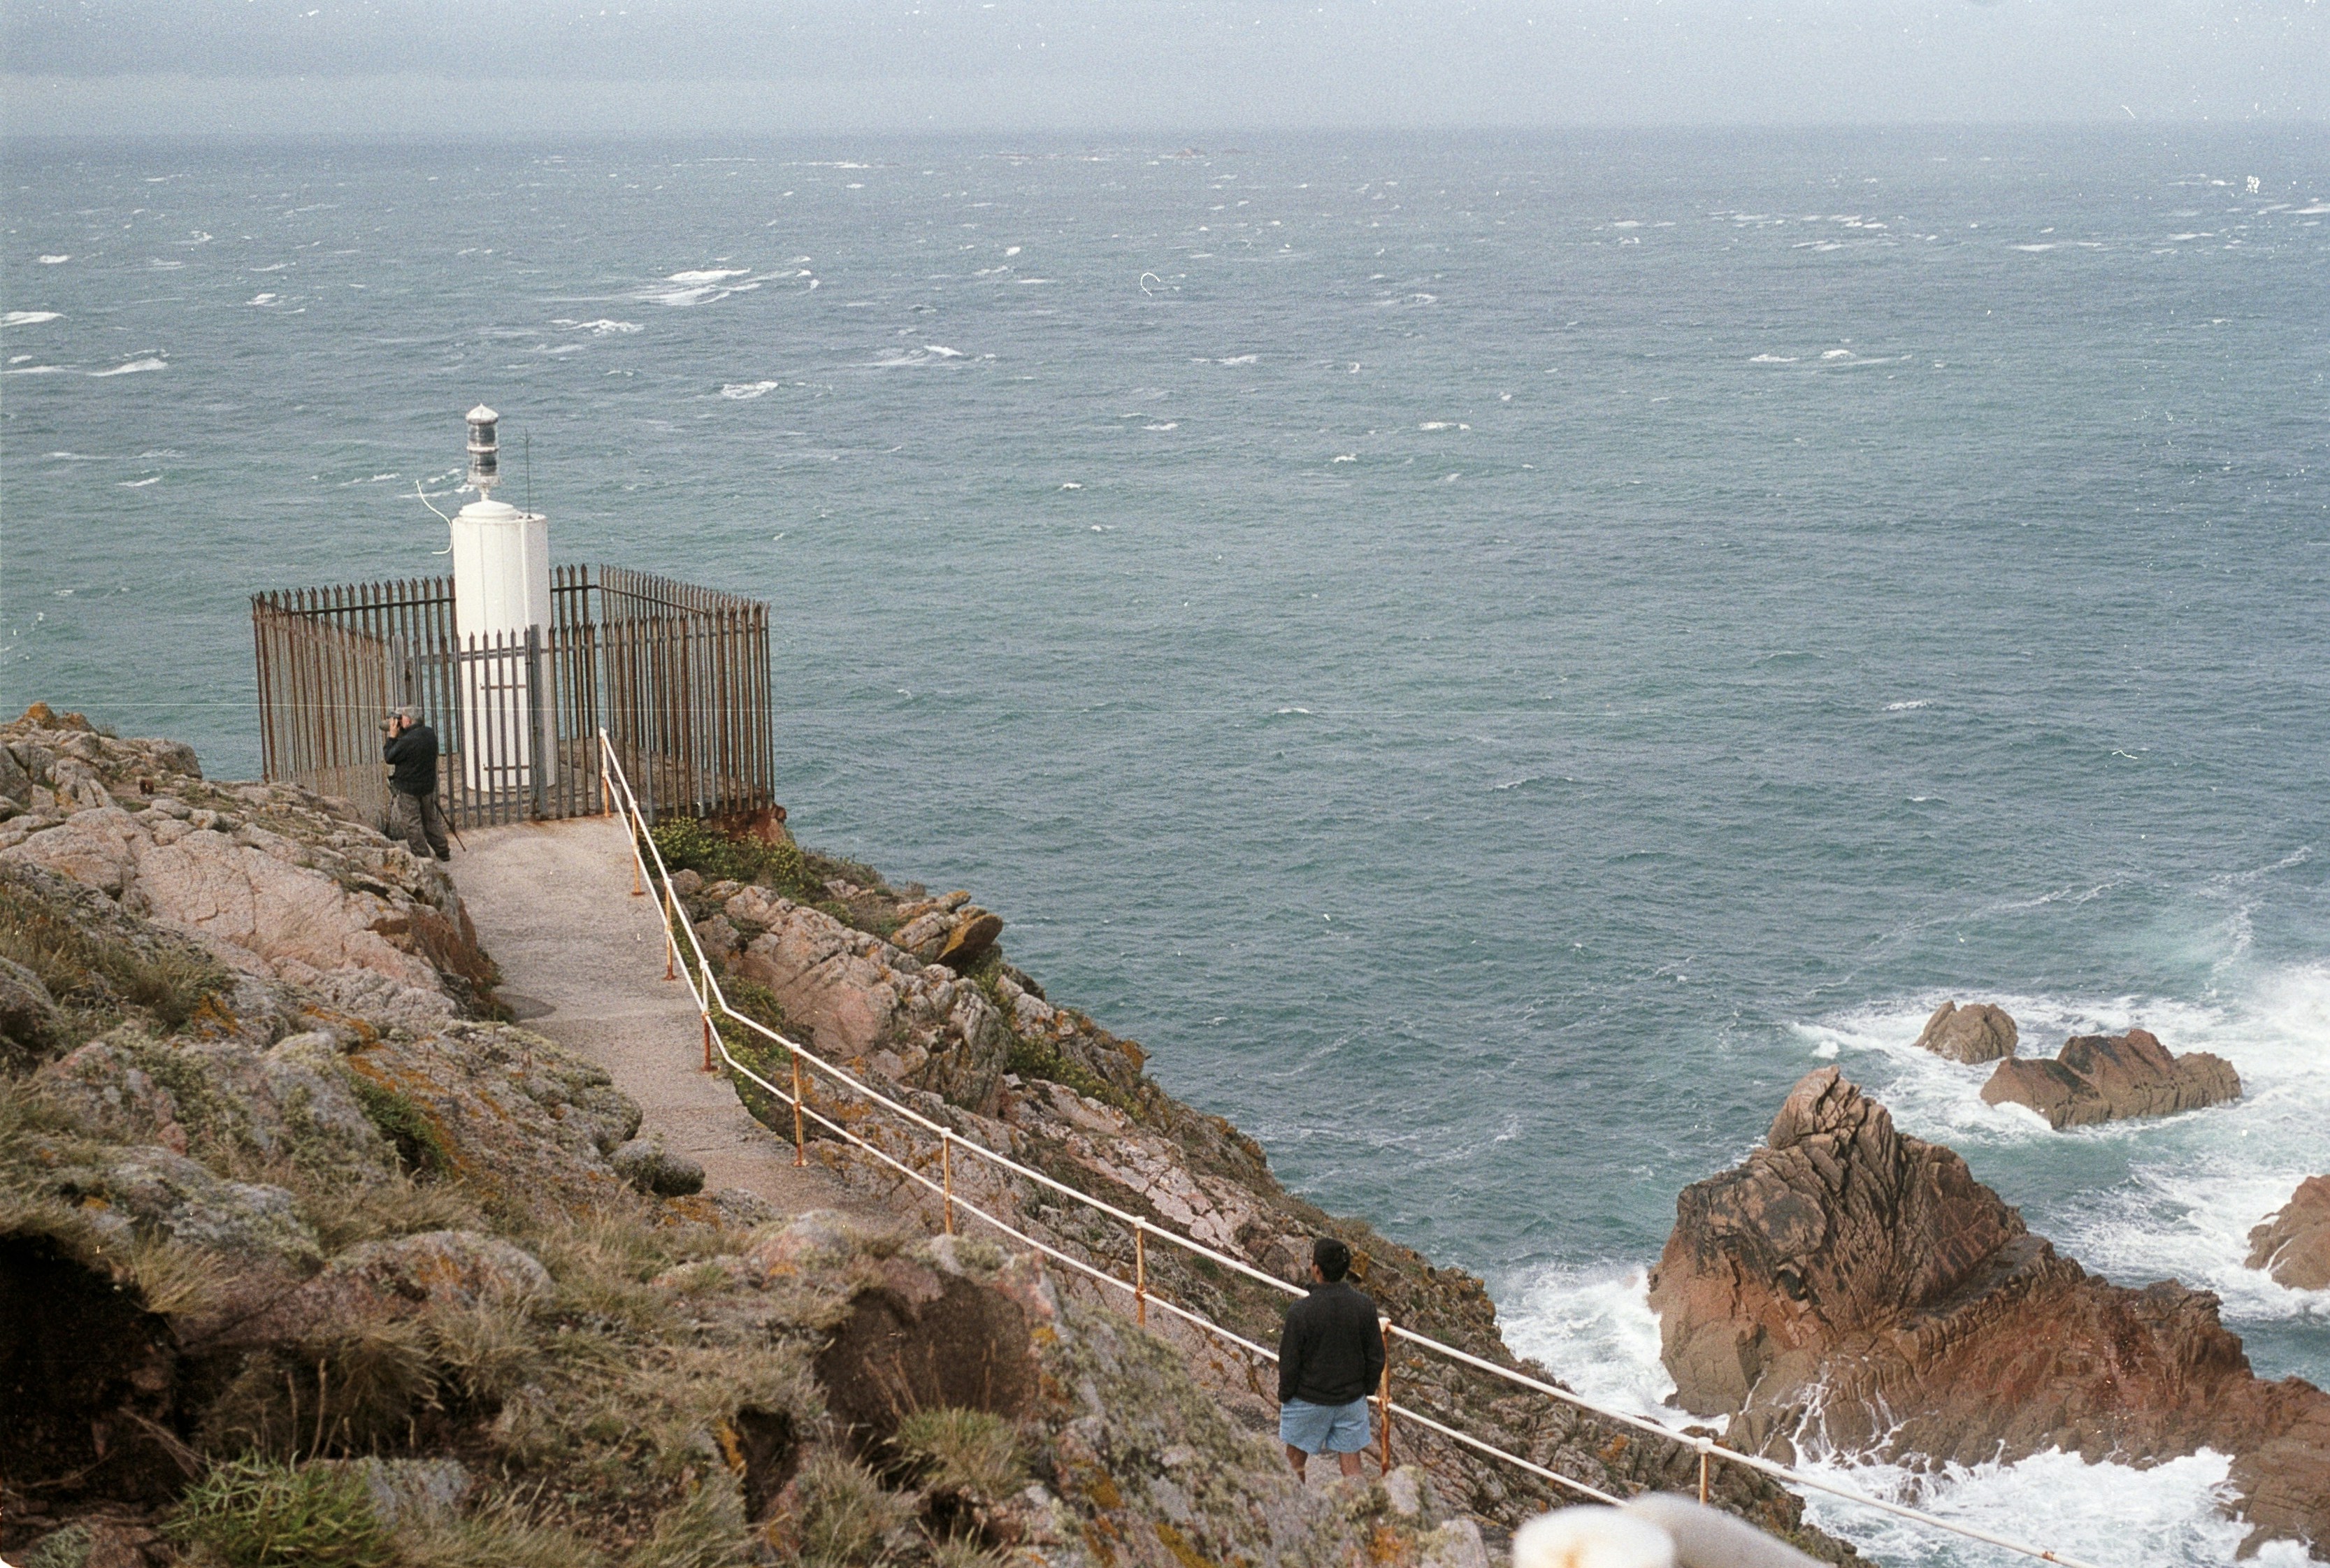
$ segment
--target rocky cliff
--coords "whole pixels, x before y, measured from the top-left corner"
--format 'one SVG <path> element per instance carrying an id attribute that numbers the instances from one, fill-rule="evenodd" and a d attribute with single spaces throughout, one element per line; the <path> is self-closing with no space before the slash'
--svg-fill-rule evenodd
<path id="1" fill-rule="evenodd" d="M 2306 1538 L 2330 1559 L 2330 1396 L 2297 1378 L 2269 1384 L 2252 1375 L 2239 1339 L 2219 1323 L 2216 1297 L 2165 1280 L 2134 1289 L 2094 1278 L 2037 1235 L 1948 1148 L 1899 1134 L 1887 1111 L 1828 1067 L 1798 1082 L 1776 1117 L 1766 1143 L 1740 1166 L 1685 1189 L 1652 1287 L 1667 1364 L 1686 1409 L 1727 1417 L 1734 1443 L 1783 1456 L 1805 1445 L 1975 1463 L 2057 1448 L 2092 1459 L 2159 1459 L 2209 1447 L 2236 1456 L 2232 1474 L 2253 1538 Z"/>
<path id="2" fill-rule="evenodd" d="M 1362 1286 L 1396 1321 L 1501 1364 L 1553 1375 L 1510 1355 L 1482 1283 L 1286 1193 L 1272 1174 L 1263 1150 L 1234 1128 L 1166 1094 L 1144 1071 L 1145 1053 L 1075 1008 L 1057 1005 L 1003 956 L 1001 921 L 961 893 L 892 889 L 866 866 L 810 863 L 784 845 L 750 883 L 733 875 L 707 883 L 691 867 L 679 876 L 686 912 L 734 1002 L 972 1141 L 1292 1281 L 1304 1270 L 1311 1237 L 1332 1232 L 1354 1246 Z M 1696 1453 L 1409 1351 L 1394 1355 L 1396 1395 L 1549 1468 L 1619 1494 L 1695 1485 Z M 1134 1275 L 1134 1237 L 1115 1223 L 972 1159 L 954 1159 L 955 1190 L 1018 1229 L 1123 1280 Z M 1507 1529 L 1563 1497 L 1524 1473 L 1412 1427 L 1398 1432 L 1397 1450 L 1423 1460 L 1463 1507 Z M 1153 1242 L 1144 1264 L 1158 1290 L 1258 1342 L 1274 1345 L 1287 1298 Z M 1268 1366 L 1154 1312 L 1151 1321 L 1252 1431 L 1269 1431 L 1274 1393 Z M 1825 1557 L 1850 1550 L 1803 1526 L 1796 1499 L 1749 1472 L 1716 1467 L 1717 1495 L 1728 1507 Z M 893 1206 L 925 1206 L 923 1191 L 830 1139 L 811 1148 L 842 1178 Z M 935 1151 L 908 1142 L 891 1123 L 840 1099 L 823 1108 L 903 1161 L 936 1175 Z M 740 871 L 729 845 L 704 846 L 691 828 L 668 835 L 669 847 L 715 870 Z M 731 1048 L 782 1082 L 783 1058 L 746 1031 L 731 1030 Z M 744 1085 L 746 1100 L 789 1136 L 790 1116 Z M 1125 1298 L 1073 1280 L 1062 1288 L 1122 1308 Z M 936 959 L 970 940 L 978 953 L 960 971 Z"/>
<path id="3" fill-rule="evenodd" d="M 452 883 L 329 800 L 286 787 L 211 783 L 182 746 L 110 735 L 39 707 L 0 736 L 0 1552 L 24 1568 L 120 1568 L 172 1562 L 672 1568 L 765 1562 L 823 1568 L 984 1568 L 1009 1558 L 1065 1568 L 1487 1564 L 1472 1512 L 1511 1520 L 1534 1505 L 1531 1489 L 1404 1445 L 1436 1469 L 1306 1492 L 1288 1475 L 1260 1419 L 1257 1370 L 1153 1332 L 990 1242 L 931 1237 L 904 1201 L 894 1226 L 815 1214 L 784 1218 L 741 1191 L 677 1195 L 626 1155 L 641 1114 L 595 1065 L 494 1015 L 493 975 Z M 996 920 L 955 900 L 900 902 L 867 872 L 779 848 L 791 900 L 766 887 L 696 888 L 699 917 L 728 940 L 737 994 L 798 1026 L 975 1136 L 1283 1270 L 1309 1232 L 1332 1227 L 1368 1250 L 1371 1287 L 1407 1319 L 1503 1356 L 1481 1286 L 1287 1197 L 1250 1139 L 1164 1095 L 1141 1072 L 1140 1053 L 1001 964 Z M 1529 1453 L 1605 1485 L 1688 1484 L 1691 1454 L 1418 1369 L 1409 1395 L 1455 1402 Z M 1128 1242 L 1031 1192 L 965 1186 L 1076 1254 L 1129 1269 Z M 1152 1251 L 1159 1285 L 1266 1335 L 1278 1302 Z M 1785 1530 L 1797 1516 L 1785 1492 L 1718 1471 L 1731 1506 Z"/>

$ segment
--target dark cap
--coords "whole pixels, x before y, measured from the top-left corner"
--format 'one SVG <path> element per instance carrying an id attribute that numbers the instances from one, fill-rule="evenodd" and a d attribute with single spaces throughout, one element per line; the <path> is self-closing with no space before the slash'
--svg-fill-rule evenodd
<path id="1" fill-rule="evenodd" d="M 1325 1280 L 1331 1282 L 1341 1280 L 1350 1270 L 1351 1259 L 1350 1248 L 1341 1241 L 1331 1236 L 1316 1239 L 1312 1252 L 1312 1261 Z"/>

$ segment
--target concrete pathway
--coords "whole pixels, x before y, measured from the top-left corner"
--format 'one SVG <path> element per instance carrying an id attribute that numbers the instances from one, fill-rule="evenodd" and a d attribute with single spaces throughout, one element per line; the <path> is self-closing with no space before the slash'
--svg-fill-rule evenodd
<path id="1" fill-rule="evenodd" d="M 724 1074 L 702 1072 L 703 1028 L 684 981 L 667 981 L 656 900 L 633 896 L 630 849 L 618 820 L 589 817 L 469 830 L 450 867 L 484 947 L 504 971 L 503 995 L 527 1025 L 602 1066 L 644 1111 L 643 1129 L 705 1165 L 707 1192 L 730 1185 L 749 1190 L 788 1214 L 809 1209 L 862 1207 L 821 1169 L 794 1167 L 791 1147 L 750 1117 Z"/>

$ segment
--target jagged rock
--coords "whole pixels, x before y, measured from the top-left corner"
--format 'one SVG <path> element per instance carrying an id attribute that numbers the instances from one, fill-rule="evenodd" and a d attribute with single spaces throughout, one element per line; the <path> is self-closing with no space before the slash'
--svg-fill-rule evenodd
<path id="1" fill-rule="evenodd" d="M 962 911 L 941 947 L 935 961 L 961 974 L 965 973 L 990 950 L 1005 925 L 1000 917 L 986 911 L 971 908 Z"/>
<path id="2" fill-rule="evenodd" d="M 2249 1232 L 2250 1249 L 2245 1266 L 2264 1270 L 2278 1283 L 2294 1289 L 2330 1289 L 2330 1176 L 2314 1176 L 2298 1185 L 2287 1204 Z"/>
<path id="3" fill-rule="evenodd" d="M 706 1178 L 705 1167 L 691 1157 L 668 1149 L 658 1138 L 634 1138 L 615 1148 L 609 1160 L 618 1175 L 643 1194 L 662 1196 L 686 1196 L 700 1192 Z"/>
<path id="4" fill-rule="evenodd" d="M 1009 1033 L 1001 1015 L 982 993 L 942 967 L 926 967 L 892 944 L 758 888 L 749 888 L 726 905 L 728 917 L 762 931 L 734 961 L 734 971 L 767 987 L 783 1009 L 789 1028 L 805 1034 L 819 1049 L 864 1072 L 875 1053 L 888 1051 L 896 1063 L 887 1074 L 971 1109 L 995 1105 L 1009 1046 Z"/>
<path id="5" fill-rule="evenodd" d="M 1987 1104 L 2021 1103 L 2039 1112 L 2057 1129 L 2133 1117 L 2165 1115 L 2239 1099 L 2241 1091 L 2238 1073 L 2224 1059 L 2207 1053 L 2171 1053 L 2147 1030 L 2133 1029 L 2119 1036 L 2088 1035 L 2070 1038 L 2055 1059 L 2013 1059 L 2002 1063 L 1981 1090 Z"/>
<path id="6" fill-rule="evenodd" d="M 1916 1046 L 1963 1063 L 1982 1063 L 2015 1055 L 2019 1034 L 2014 1021 L 2003 1009 L 1991 1004 L 1961 1005 L 1946 1001 L 1933 1013 L 1916 1041 Z"/>
<path id="7" fill-rule="evenodd" d="M 44 867 L 117 899 L 127 912 L 169 922 L 196 936 L 226 964 L 248 973 L 303 983 L 336 970 L 359 968 L 467 1002 L 496 978 L 457 893 L 440 869 L 354 818 L 352 809 L 294 785 L 274 784 L 224 788 L 204 781 L 191 751 L 175 742 L 122 740 L 61 727 L 65 721 L 39 706 L 0 730 L 16 766 L 54 801 L 52 810 L 18 817 L 0 830 L 0 859 Z"/>
<path id="8" fill-rule="evenodd" d="M 614 1087 L 606 1072 L 547 1039 L 515 1025 L 459 1023 L 419 1038 L 384 1037 L 360 1043 L 345 1058 L 346 1066 L 374 1097 L 387 1094 L 427 1161 L 442 1160 L 451 1174 L 526 1206 L 547 1203 L 583 1206 L 608 1201 L 625 1185 L 607 1160 L 615 1149 L 637 1134 L 643 1116 L 638 1104 Z"/>
<path id="9" fill-rule="evenodd" d="M 2330 1397 L 2298 1378 L 2268 1384 L 2252 1375 L 2238 1338 L 2219 1323 L 2216 1297 L 2164 1280 L 2136 1290 L 2094 1279 L 2024 1227 L 2019 1214 L 1975 1180 L 1953 1150 L 1898 1133 L 1889 1114 L 1829 1067 L 1801 1079 L 1776 1116 L 1766 1144 L 1739 1167 L 1687 1188 L 1650 1289 L 1679 1403 L 1699 1414 L 1732 1414 L 1727 1442 L 1755 1450 L 1786 1454 L 1793 1440 L 1811 1433 L 1837 1447 L 1973 1464 L 2058 1447 L 2092 1459 L 2160 1459 L 2211 1447 L 2236 1454 L 2233 1474 L 2256 1535 L 2330 1540 Z"/>
<path id="10" fill-rule="evenodd" d="M 321 1260 L 317 1237 L 297 1215 L 292 1194 L 279 1186 L 226 1180 L 187 1157 L 158 1146 L 72 1146 L 35 1139 L 32 1157 L 42 1187 L 80 1206 L 100 1233 L 111 1233 L 125 1244 L 137 1233 L 157 1233 L 186 1246 L 227 1255 L 255 1268 L 279 1266 L 304 1272 Z"/>
<path id="11" fill-rule="evenodd" d="M 249 1155 L 365 1179 L 393 1171 L 396 1156 L 360 1103 L 334 1036 L 322 1031 L 293 1035 L 263 1051 L 241 1043 L 160 1039 L 127 1025 L 47 1065 L 38 1076 L 52 1100 L 93 1137 L 159 1145 L 183 1155 L 194 1145 L 230 1155 Z"/>
<path id="12" fill-rule="evenodd" d="M 741 1256 L 753 1281 L 762 1285 L 803 1273 L 837 1269 L 856 1249 L 863 1231 L 837 1212 L 813 1209 L 796 1215 L 773 1233 L 758 1237 Z"/>

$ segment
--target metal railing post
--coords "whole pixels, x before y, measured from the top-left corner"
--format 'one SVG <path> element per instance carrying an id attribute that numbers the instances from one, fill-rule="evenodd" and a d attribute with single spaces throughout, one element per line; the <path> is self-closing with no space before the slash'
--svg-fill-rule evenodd
<path id="1" fill-rule="evenodd" d="M 1707 1504 L 1710 1492 L 1710 1440 L 1702 1438 L 1698 1440 L 1698 1502 L 1703 1506 Z"/>
<path id="2" fill-rule="evenodd" d="M 796 1154 L 796 1167 L 807 1166 L 803 1121 L 803 1091 L 799 1046 L 794 1046 L 791 1053 L 792 1119 Z"/>
<path id="3" fill-rule="evenodd" d="M 678 954 L 678 941 L 677 933 L 671 927 L 678 918 L 677 894 L 667 880 L 666 886 L 667 897 L 665 901 L 667 951 L 667 970 L 663 978 L 667 981 L 676 980 Z"/>
<path id="4" fill-rule="evenodd" d="M 1145 1239 L 1146 1224 L 1144 1221 L 1136 1220 L 1134 1228 L 1135 1242 L 1135 1298 L 1137 1324 L 1145 1327 L 1147 1320 L 1148 1291 L 1147 1288 Z"/>
<path id="5" fill-rule="evenodd" d="M 1391 1466 L 1392 1402 L 1390 1397 L 1393 1341 L 1391 1320 L 1387 1317 L 1378 1319 L 1385 1355 L 1379 1398 L 1381 1421 L 1379 1475 L 1388 1476 Z"/>
<path id="6" fill-rule="evenodd" d="M 952 1168 L 952 1150 L 953 1136 L 951 1130 L 942 1130 L 941 1135 L 942 1190 L 942 1229 L 947 1235 L 954 1235 L 954 1201 Z"/>
<path id="7" fill-rule="evenodd" d="M 715 1071 L 714 1057 L 714 1025 L 708 1008 L 702 1015 L 704 1044 L 703 1072 L 709 1073 Z"/>

